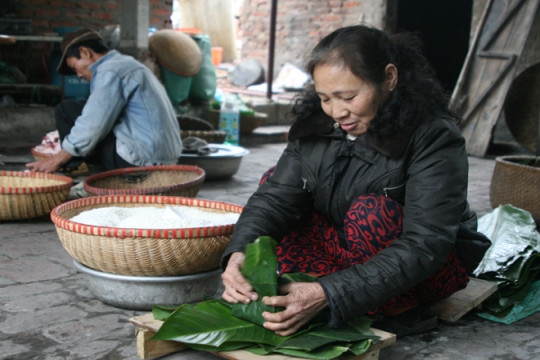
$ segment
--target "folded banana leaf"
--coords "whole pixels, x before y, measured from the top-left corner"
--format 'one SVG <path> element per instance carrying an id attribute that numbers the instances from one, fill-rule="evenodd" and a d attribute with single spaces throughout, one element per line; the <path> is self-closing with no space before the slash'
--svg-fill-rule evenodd
<path id="1" fill-rule="evenodd" d="M 243 275 L 249 282 L 258 295 L 258 301 L 252 301 L 248 304 L 240 303 L 232 305 L 232 315 L 262 326 L 265 321 L 261 314 L 265 311 L 274 312 L 278 310 L 276 307 L 265 305 L 262 301 L 263 296 L 273 296 L 277 295 L 278 284 L 277 281 L 277 259 L 275 251 L 277 244 L 273 238 L 266 236 L 259 238 L 254 242 L 246 246 L 244 265 L 241 270 Z"/>
<path id="2" fill-rule="evenodd" d="M 378 338 L 370 331 L 371 321 L 363 316 L 352 320 L 339 329 L 329 328 L 323 320 L 324 316 L 319 317 L 299 332 L 287 337 L 280 336 L 256 323 L 251 316 L 259 317 L 266 308 L 260 305 L 254 305 L 250 308 L 237 307 L 249 320 L 242 319 L 232 314 L 236 304 L 232 305 L 221 299 L 203 301 L 199 303 L 182 305 L 177 308 L 154 306 L 153 311 L 154 317 L 165 321 L 152 339 L 171 340 L 178 341 L 198 350 L 215 352 L 242 349 L 260 355 L 275 353 L 319 360 L 333 359 L 345 353 L 358 355 L 367 351 L 372 343 L 377 342 Z M 246 249 L 246 257 L 242 272 L 250 282 L 261 298 L 277 294 L 278 284 L 294 281 L 317 281 L 314 277 L 304 274 L 288 274 L 277 279 L 277 260 L 275 254 L 275 241 L 268 237 L 261 237 Z"/>
<path id="3" fill-rule="evenodd" d="M 536 229 L 536 225 L 532 216 L 529 212 L 507 204 L 500 206 L 493 211 L 479 219 L 478 230 L 490 238 L 492 244 L 473 273 L 477 277 L 486 280 L 498 282 L 498 290 L 482 304 L 486 309 L 497 316 L 503 317 L 510 313 L 514 305 L 521 302 L 527 296 L 532 284 L 540 276 L 540 235 Z"/>
<path id="4" fill-rule="evenodd" d="M 536 225 L 530 213 L 526 211 L 510 205 L 501 205 L 492 212 L 481 217 L 478 222 L 478 230 L 487 236 L 492 242 L 492 244 L 485 254 L 482 260 L 473 273 L 476 277 L 489 278 L 493 280 L 508 281 L 518 283 L 527 259 L 534 254 L 540 253 L 540 235 L 536 229 Z"/>

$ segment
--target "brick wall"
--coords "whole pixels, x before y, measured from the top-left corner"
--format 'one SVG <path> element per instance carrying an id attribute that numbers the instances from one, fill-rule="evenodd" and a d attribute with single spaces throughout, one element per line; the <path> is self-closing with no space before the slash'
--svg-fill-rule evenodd
<path id="1" fill-rule="evenodd" d="M 274 67 L 274 78 L 278 73 L 280 68 L 285 62 L 289 62 L 301 68 L 314 45 L 323 37 L 332 31 L 343 26 L 363 23 L 383 28 L 385 20 L 387 0 L 279 0 L 277 10 Z M 239 20 L 240 32 L 242 43 L 242 59 L 251 58 L 258 60 L 266 69 L 268 61 L 268 55 L 271 0 L 245 0 Z"/>
<path id="2" fill-rule="evenodd" d="M 53 32 L 54 27 L 88 27 L 98 30 L 107 25 L 120 24 L 120 14 L 121 2 L 117 0 L 95 0 L 91 1 L 79 0 L 18 0 L 16 18 L 31 20 L 32 33 L 36 35 Z M 28 78 L 28 82 L 37 83 L 46 83 L 49 78 L 45 64 L 52 47 L 50 43 L 32 42 L 20 42 L 14 45 L 3 46 L 0 52 L 0 60 L 10 65 L 18 67 Z M 170 22 L 170 16 L 172 12 L 172 0 L 149 0 L 149 7 L 152 11 L 149 15 L 149 26 L 160 29 Z"/>
<path id="3" fill-rule="evenodd" d="M 274 77 L 286 61 L 302 68 L 306 57 L 311 49 L 322 37 L 340 26 L 364 23 L 380 27 L 385 23 L 387 0 L 278 0 L 278 6 L 274 66 Z M 72 27 L 85 26 L 98 29 L 106 25 L 112 25 L 120 23 L 120 0 L 96 0 L 92 1 L 70 0 L 18 0 L 17 5 L 17 18 L 30 19 L 34 35 L 52 32 L 55 27 Z M 241 59 L 252 58 L 258 60 L 266 69 L 268 61 L 268 53 L 271 0 L 244 0 L 238 19 L 238 35 L 242 41 Z M 0 54 L 0 61 L 17 66 L 27 75 L 29 82 L 38 83 L 47 83 L 48 77 L 45 65 L 51 44 L 28 42 L 22 42 L 14 45 L 4 46 Z M 161 29 L 169 24 L 173 0 L 149 0 L 151 12 L 149 16 L 149 26 Z"/>

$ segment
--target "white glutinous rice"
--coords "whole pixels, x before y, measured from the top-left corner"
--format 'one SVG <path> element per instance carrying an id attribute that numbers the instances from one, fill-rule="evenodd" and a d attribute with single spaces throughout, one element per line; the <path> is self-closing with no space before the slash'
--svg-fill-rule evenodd
<path id="1" fill-rule="evenodd" d="M 234 224 L 236 223 L 240 214 L 238 213 L 219 213 L 201 210 L 190 206 L 180 206 L 150 207 L 137 207 L 133 208 L 117 207 L 105 207 L 84 211 L 69 220 L 87 225 L 123 228 L 152 229 L 165 229 L 182 228 L 205 227 Z"/>

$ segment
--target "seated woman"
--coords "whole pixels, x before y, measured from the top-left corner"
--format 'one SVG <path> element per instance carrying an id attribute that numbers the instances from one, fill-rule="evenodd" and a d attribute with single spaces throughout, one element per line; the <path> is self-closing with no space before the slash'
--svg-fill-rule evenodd
<path id="1" fill-rule="evenodd" d="M 280 296 L 262 298 L 264 304 L 286 308 L 278 313 L 264 313 L 265 327 L 280 335 L 291 335 L 325 308 L 329 310 L 329 326 L 338 326 L 351 317 L 368 314 L 382 316 L 386 319 L 404 317 L 411 321 L 407 314 L 421 314 L 424 308 L 465 287 L 472 272 L 489 246 L 489 239 L 476 231 L 476 215 L 469 208 L 467 200 L 468 162 L 464 140 L 458 127 L 458 119 L 448 110 L 448 100 L 421 51 L 418 38 L 407 34 L 391 35 L 363 25 L 340 28 L 324 38 L 313 50 L 307 68 L 315 84 L 297 99 L 292 110 L 295 119 L 289 134 L 289 142 L 276 166 L 265 175 L 259 188 L 250 198 L 236 226 L 222 261 L 224 290 L 223 298 L 232 303 L 253 301 L 258 297 L 241 273 L 245 245 L 260 236 L 270 236 L 279 241 L 277 252 L 280 272 L 305 272 L 318 276 L 317 283 L 292 283 L 280 289 Z M 398 336 L 425 330 L 425 326 L 416 329 L 405 323 Z"/>

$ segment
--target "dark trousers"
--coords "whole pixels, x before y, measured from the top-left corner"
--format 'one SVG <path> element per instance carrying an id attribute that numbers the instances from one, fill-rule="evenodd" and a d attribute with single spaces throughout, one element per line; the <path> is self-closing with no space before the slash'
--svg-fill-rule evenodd
<path id="1" fill-rule="evenodd" d="M 99 142 L 94 150 L 87 157 L 76 157 L 65 165 L 66 168 L 75 168 L 84 161 L 91 164 L 99 164 L 107 170 L 130 167 L 133 166 L 118 155 L 116 149 L 116 138 L 112 130 L 103 140 Z M 70 132 L 75 123 L 75 121 L 81 114 L 86 101 L 68 99 L 63 101 L 56 106 L 55 113 L 56 126 L 59 133 L 61 143 Z"/>

